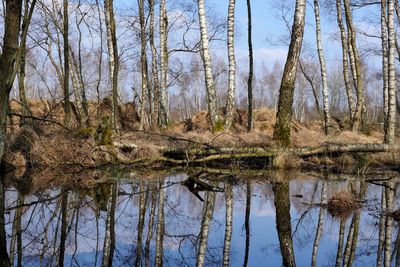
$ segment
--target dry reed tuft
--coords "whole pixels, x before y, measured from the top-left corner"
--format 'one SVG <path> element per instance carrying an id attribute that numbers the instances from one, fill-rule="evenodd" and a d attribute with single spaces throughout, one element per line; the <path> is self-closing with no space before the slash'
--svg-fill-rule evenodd
<path id="1" fill-rule="evenodd" d="M 302 162 L 303 162 L 302 159 L 292 154 L 290 154 L 284 153 L 274 158 L 272 163 L 274 168 L 281 169 L 292 169 L 299 168 Z"/>
<path id="2" fill-rule="evenodd" d="M 349 216 L 353 210 L 359 208 L 359 204 L 352 193 L 347 189 L 342 189 L 329 199 L 327 205 L 328 212 L 334 216 L 334 217 L 345 218 Z"/>

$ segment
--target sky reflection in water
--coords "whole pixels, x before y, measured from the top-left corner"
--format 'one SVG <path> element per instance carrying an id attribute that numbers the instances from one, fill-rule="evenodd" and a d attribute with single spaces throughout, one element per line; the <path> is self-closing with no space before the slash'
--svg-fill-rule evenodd
<path id="1" fill-rule="evenodd" d="M 142 266 L 154 266 L 157 252 L 162 253 L 163 266 L 193 266 L 199 258 L 199 246 L 207 244 L 204 260 L 206 266 L 222 266 L 226 223 L 226 197 L 229 192 L 212 192 L 200 191 L 197 196 L 180 183 L 188 178 L 186 173 L 161 177 L 157 180 L 110 181 L 93 189 L 68 190 L 68 204 L 65 210 L 66 217 L 65 266 L 100 266 L 111 250 L 113 266 L 134 266 L 136 261 L 141 261 Z M 376 266 L 378 245 L 381 197 L 383 187 L 354 180 L 353 184 L 356 191 L 366 189 L 366 201 L 363 208 L 344 219 L 333 218 L 322 205 L 310 205 L 305 203 L 321 203 L 321 193 L 325 185 L 326 201 L 342 188 L 348 187 L 348 182 L 337 178 L 326 180 L 304 175 L 299 179 L 294 174 L 290 181 L 277 177 L 262 177 L 250 180 L 229 178 L 229 182 L 212 182 L 202 179 L 215 189 L 231 187 L 233 200 L 232 235 L 229 257 L 230 266 L 242 266 L 246 260 L 246 196 L 249 189 L 251 198 L 249 219 L 248 223 L 250 232 L 247 266 L 282 266 L 282 253 L 286 259 L 291 257 L 290 244 L 282 249 L 278 235 L 277 220 L 282 227 L 291 226 L 291 234 L 280 233 L 282 238 L 293 239 L 294 260 L 298 266 L 311 266 L 318 221 L 323 222 L 323 228 L 316 256 L 316 266 L 335 266 L 337 258 L 340 221 L 344 226 L 344 238 L 341 261 L 346 257 L 346 244 L 351 223 L 360 214 L 359 227 L 353 259 L 353 266 Z M 5 216 L 8 254 L 17 266 L 18 254 L 22 253 L 22 265 L 37 266 L 59 265 L 60 241 L 63 222 L 61 196 L 62 189 L 55 188 L 24 196 L 12 188 L 7 188 L 5 195 Z M 200 240 L 199 234 L 203 225 L 208 223 L 203 218 L 203 207 L 210 198 L 206 194 L 215 195 L 214 209 L 207 240 Z M 392 232 L 392 251 L 395 247 L 399 226 L 393 221 Z M 22 248 L 18 248 L 18 218 L 21 214 L 21 236 Z M 290 200 L 290 219 L 283 209 L 288 196 Z M 279 205 L 283 215 L 276 217 L 275 205 Z M 156 238 L 163 237 L 162 248 L 157 246 Z M 113 230 L 115 234 L 115 250 L 112 249 L 112 242 Z M 114 227 L 107 226 L 107 220 L 115 221 Z M 140 210 L 146 212 L 140 225 Z M 164 230 L 158 218 L 164 216 Z M 279 200 L 277 204 L 273 202 L 276 196 Z M 321 208 L 323 219 L 319 220 Z M 164 195 L 164 204 L 159 200 Z M 138 238 L 143 246 L 138 247 Z M 161 195 L 160 186 L 165 188 Z M 393 205 L 397 208 L 396 197 Z M 141 257 L 136 256 L 141 249 Z M 104 257 L 103 251 L 109 252 Z M 113 193 L 116 199 L 113 204 Z M 163 205 L 164 209 L 157 209 Z"/>

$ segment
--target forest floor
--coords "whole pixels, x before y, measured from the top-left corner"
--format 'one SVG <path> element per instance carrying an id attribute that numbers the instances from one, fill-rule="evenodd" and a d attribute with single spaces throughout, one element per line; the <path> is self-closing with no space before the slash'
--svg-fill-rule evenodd
<path id="1" fill-rule="evenodd" d="M 34 127 L 19 127 L 20 117 L 16 115 L 11 116 L 8 132 L 5 162 L 9 165 L 21 170 L 21 175 L 28 169 L 72 170 L 76 173 L 88 169 L 117 164 L 138 168 L 165 169 L 171 167 L 202 167 L 231 169 L 236 168 L 264 169 L 279 168 L 287 169 L 328 170 L 334 172 L 359 173 L 379 169 L 397 170 L 400 163 L 400 153 L 399 148 L 373 151 L 368 145 L 381 144 L 383 139 L 383 132 L 378 126 L 370 125 L 362 132 L 352 132 L 346 120 L 334 122 L 330 136 L 324 136 L 320 121 L 303 123 L 293 120 L 292 127 L 292 147 L 290 151 L 280 150 L 278 145 L 273 141 L 273 129 L 275 122 L 275 110 L 263 109 L 254 111 L 254 131 L 248 133 L 246 129 L 247 123 L 247 111 L 236 110 L 232 131 L 212 133 L 209 126 L 207 112 L 201 111 L 186 121 L 173 123 L 166 130 L 146 131 L 138 131 L 137 115 L 131 105 L 121 106 L 123 125 L 117 134 L 113 134 L 111 143 L 99 145 L 95 135 L 98 118 L 90 117 L 91 127 L 79 127 L 75 118 L 69 130 L 62 127 L 63 118 L 62 105 L 50 105 L 46 102 L 30 101 Z M 344 146 L 364 145 L 368 149 L 355 150 L 342 152 Z M 11 102 L 11 114 L 20 114 L 21 108 L 17 102 Z M 100 114 L 101 107 L 90 106 L 90 114 Z M 334 150 L 314 150 L 331 146 L 339 147 L 340 151 Z M 310 149 L 317 151 L 313 154 Z M 223 117 L 223 111 L 219 114 Z"/>

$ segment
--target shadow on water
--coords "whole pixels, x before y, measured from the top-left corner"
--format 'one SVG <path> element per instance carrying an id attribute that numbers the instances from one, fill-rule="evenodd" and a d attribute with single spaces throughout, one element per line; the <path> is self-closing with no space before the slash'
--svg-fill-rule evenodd
<path id="1" fill-rule="evenodd" d="M 23 177 L 10 184 L 4 181 L 0 185 L 0 266 L 54 266 L 262 266 L 391 266 L 400 264 L 400 242 L 399 227 L 400 213 L 397 209 L 398 179 L 393 177 L 369 184 L 368 177 L 325 176 L 279 172 L 254 178 L 213 174 L 202 171 L 194 174 L 179 173 L 171 175 L 160 175 L 141 179 L 129 173 L 113 175 L 119 179 L 103 179 L 99 182 L 85 186 L 52 186 L 37 188 L 29 177 Z M 329 205 L 346 191 L 350 193 L 350 199 L 336 202 L 357 201 L 356 207 L 342 216 L 329 214 Z"/>

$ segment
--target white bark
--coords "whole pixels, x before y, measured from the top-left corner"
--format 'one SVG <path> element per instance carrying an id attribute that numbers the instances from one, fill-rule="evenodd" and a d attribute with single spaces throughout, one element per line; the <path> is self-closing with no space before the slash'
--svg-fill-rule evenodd
<path id="1" fill-rule="evenodd" d="M 383 104 L 384 108 L 383 109 L 385 130 L 386 130 L 388 113 L 388 37 L 387 10 L 387 0 L 381 0 L 381 30 L 382 52 L 382 68 L 383 90 Z"/>
<path id="2" fill-rule="evenodd" d="M 214 209 L 215 198 L 216 194 L 217 193 L 209 191 L 205 194 L 207 194 L 203 210 L 203 216 L 202 220 L 200 233 L 199 238 L 199 247 L 197 257 L 197 261 L 196 266 L 199 267 L 205 266 L 205 257 L 207 248 L 208 238 L 209 231 Z"/>
<path id="3" fill-rule="evenodd" d="M 325 134 L 329 134 L 331 126 L 330 122 L 329 105 L 329 93 L 327 75 L 326 67 L 326 63 L 322 46 L 321 33 L 320 16 L 320 12 L 318 0 L 314 0 L 314 8 L 316 27 L 316 36 L 317 48 L 319 59 L 320 65 L 320 69 L 322 81 L 322 90 L 324 110 L 324 128 Z"/>
<path id="4" fill-rule="evenodd" d="M 384 257 L 384 266 L 386 267 L 390 267 L 391 265 L 391 252 L 392 235 L 393 219 L 390 215 L 386 217 L 385 230 L 385 236 Z M 386 184 L 388 186 L 385 188 L 386 200 L 386 212 L 389 213 L 393 211 L 394 192 L 393 187 L 394 189 L 394 184 L 395 183 L 391 182 Z M 393 2 L 393 0 L 389 0 L 389 11 L 390 9 L 390 2 Z"/>
<path id="5" fill-rule="evenodd" d="M 159 267 L 163 265 L 163 241 L 165 228 L 164 221 L 164 213 L 165 193 L 165 189 L 161 188 L 163 187 L 163 183 L 160 183 L 160 187 L 158 203 L 157 223 L 156 230 L 156 245 L 155 262 L 155 266 Z"/>
<path id="6" fill-rule="evenodd" d="M 394 23 L 394 0 L 388 0 L 388 49 L 389 47 L 388 56 L 388 104 L 387 127 L 385 133 L 385 143 L 394 143 L 395 135 L 396 113 L 396 77 L 395 54 L 395 48 L 396 33 Z"/>
<path id="7" fill-rule="evenodd" d="M 212 70 L 211 56 L 209 49 L 209 42 L 206 22 L 205 9 L 205 5 L 204 0 L 198 0 L 198 12 L 200 28 L 202 57 L 203 61 L 205 77 L 208 110 L 210 117 L 212 129 L 214 131 L 216 126 L 219 122 L 219 118 L 217 110 L 217 106 L 215 86 L 214 81 Z"/>
<path id="8" fill-rule="evenodd" d="M 341 0 L 336 0 L 337 15 L 337 19 L 340 31 L 342 48 L 343 75 L 346 91 L 348 101 L 349 111 L 350 118 L 352 119 L 354 114 L 354 105 L 353 94 L 349 76 L 348 55 L 348 38 L 343 22 L 343 17 L 342 13 Z"/>
<path id="9" fill-rule="evenodd" d="M 322 234 L 324 222 L 324 210 L 321 206 L 319 213 L 319 216 L 317 229 L 313 247 L 312 258 L 312 266 L 316 266 L 316 260 L 318 252 L 318 249 L 320 241 Z M 322 183 L 321 194 L 321 203 L 324 204 L 326 203 L 326 186 L 325 182 Z"/>
<path id="10" fill-rule="evenodd" d="M 228 15 L 227 41 L 228 56 L 229 66 L 228 89 L 228 95 L 226 107 L 226 117 L 225 126 L 226 130 L 229 130 L 232 124 L 233 119 L 236 89 L 236 64 L 234 48 L 234 24 L 235 4 L 235 0 L 229 0 Z"/>
<path id="11" fill-rule="evenodd" d="M 169 119 L 169 111 L 167 97 L 167 90 L 168 68 L 168 57 L 167 36 L 167 32 L 168 20 L 166 8 L 166 0 L 160 0 L 160 18 L 159 22 L 160 32 L 160 89 L 159 93 L 160 97 L 160 126 L 165 127 L 167 126 Z"/>
<path id="12" fill-rule="evenodd" d="M 231 243 L 232 230 L 233 218 L 233 204 L 232 187 L 228 182 L 225 187 L 226 209 L 226 213 L 225 220 L 226 218 L 225 236 L 224 240 L 223 259 L 223 266 L 229 266 L 230 251 Z"/>

